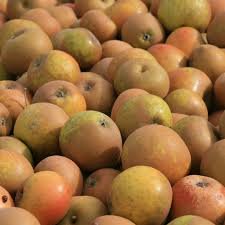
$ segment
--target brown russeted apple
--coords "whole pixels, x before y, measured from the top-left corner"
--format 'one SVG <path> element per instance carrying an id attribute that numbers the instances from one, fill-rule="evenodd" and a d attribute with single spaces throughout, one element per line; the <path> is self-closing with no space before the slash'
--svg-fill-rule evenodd
<path id="1" fill-rule="evenodd" d="M 148 50 L 156 59 L 167 72 L 170 72 L 181 67 L 185 67 L 187 64 L 187 59 L 185 55 L 181 50 L 177 48 L 172 45 L 166 44 L 156 44 L 149 48 Z"/>
<path id="2" fill-rule="evenodd" d="M 81 68 L 83 69 L 87 69 L 89 68 L 99 61 L 102 55 L 102 49 L 101 45 L 99 41 L 92 32 L 87 29 L 78 27 L 80 28 L 69 29 L 65 29 L 59 32 L 54 36 L 53 41 L 54 48 L 60 50 L 64 51 L 68 53 L 74 57 L 78 62 Z"/>
<path id="3" fill-rule="evenodd" d="M 142 94 L 144 95 L 139 95 L 129 99 L 122 104 L 119 108 L 116 115 L 115 121 L 120 130 L 122 135 L 124 139 L 128 137 L 134 131 L 139 128 L 149 124 L 155 124 L 155 123 L 169 127 L 173 126 L 172 125 L 172 115 L 169 107 L 167 103 L 161 98 L 157 96 L 150 94 Z"/>
<path id="4" fill-rule="evenodd" d="M 169 93 L 169 94 L 165 99 L 170 108 L 173 113 L 179 113 L 189 115 L 194 115 L 201 116 L 207 119 L 208 117 L 208 110 L 206 105 L 200 96 L 196 93 L 188 89 L 183 89 L 185 88 L 181 89 L 177 89 Z"/>
<path id="5" fill-rule="evenodd" d="M 122 148 L 122 140 L 120 132 L 118 128 L 114 122 L 109 117 L 102 113 L 95 111 L 78 112 L 71 118 L 68 121 L 65 125 L 61 130 L 59 139 L 61 150 L 63 155 L 73 160 L 82 170 L 91 172 L 97 169 L 116 166 L 120 161 L 120 156 Z"/>
<path id="6" fill-rule="evenodd" d="M 26 11 L 23 15 L 19 18 L 32 21 L 38 24 L 45 32 L 46 33 L 51 37 L 55 34 L 61 30 L 61 26 L 59 22 L 46 10 L 42 8 L 37 8 Z"/>
<path id="7" fill-rule="evenodd" d="M 118 55 L 124 51 L 128 49 L 131 49 L 132 47 L 131 45 L 123 41 L 119 40 L 111 40 L 104 42 L 102 45 L 102 58 L 113 57 L 117 56 Z"/>
<path id="8" fill-rule="evenodd" d="M 57 50 L 52 50 L 45 54 L 39 54 L 31 63 L 29 67 L 27 72 L 27 76 L 29 87 L 33 92 L 34 92 L 43 85 L 51 81 L 58 80 L 62 80 L 70 82 L 75 84 L 80 78 L 80 68 L 76 60 L 70 55 L 63 51 Z"/>
<path id="9" fill-rule="evenodd" d="M 27 1 L 21 0 L 8 0 L 7 9 L 7 14 L 10 19 L 18 18 L 25 12 L 30 9 L 37 8 L 46 8 L 57 4 L 57 0 L 25 0 Z"/>
<path id="10" fill-rule="evenodd" d="M 111 57 L 107 57 L 109 58 L 104 58 L 102 59 L 93 66 L 90 71 L 91 72 L 95 73 L 101 76 L 105 79 L 107 80 L 108 70 L 109 65 L 111 62 L 113 58 Z"/>
<path id="11" fill-rule="evenodd" d="M 4 136 L 0 137 L 0 149 L 7 149 L 9 151 L 13 151 L 18 153 L 22 155 L 33 165 L 33 158 L 30 150 L 23 142 L 16 138 L 12 136 Z"/>
<path id="12" fill-rule="evenodd" d="M 135 88 L 143 89 L 149 93 L 164 98 L 169 93 L 170 83 L 168 75 L 165 69 L 159 64 L 154 62 L 147 59 L 138 58 L 136 59 L 130 59 L 125 62 L 118 67 L 114 77 L 114 87 L 118 95 L 128 89 Z"/>
<path id="13" fill-rule="evenodd" d="M 117 26 L 118 30 L 120 31 L 123 25 L 129 17 L 135 14 L 142 13 L 147 13 L 148 11 L 148 9 L 146 5 L 140 0 L 116 0 L 114 4 L 109 7 L 105 10 L 106 14 L 112 19 Z"/>
<path id="14" fill-rule="evenodd" d="M 33 169 L 29 161 L 22 155 L 13 151 L 5 149 L 1 149 L 0 152 L 0 185 L 12 194 L 16 194 L 15 193 L 23 184 L 28 177 L 30 177 L 33 173 Z"/>
<path id="15" fill-rule="evenodd" d="M 77 18 L 72 8 L 67 6 L 68 5 L 60 5 L 56 6 L 50 7 L 47 9 L 52 16 L 57 20 L 63 29 L 71 27 L 77 20 Z"/>
<path id="16" fill-rule="evenodd" d="M 21 113 L 17 119 L 14 128 L 14 136 L 22 140 L 25 144 L 29 146 L 31 150 L 34 157 L 35 162 L 38 162 L 44 158 L 48 156 L 60 153 L 59 144 L 59 134 L 61 129 L 64 125 L 68 118 L 67 114 L 59 107 L 53 104 L 49 103 L 35 103 L 25 108 Z"/>
<path id="17" fill-rule="evenodd" d="M 114 121 L 116 120 L 117 114 L 121 106 L 128 100 L 136 96 L 141 95 L 148 94 L 147 90 L 146 92 L 145 90 L 132 88 L 133 89 L 129 89 L 121 93 L 116 99 L 113 105 L 111 113 L 111 117 L 113 120 Z"/>
<path id="18" fill-rule="evenodd" d="M 123 25 L 122 28 L 121 32 L 122 40 L 132 45 L 133 47 L 147 49 L 153 45 L 163 42 L 165 34 L 162 26 L 156 18 L 150 13 L 144 13 L 140 14 L 135 14 L 129 17 Z"/>
<path id="19" fill-rule="evenodd" d="M 46 171 L 51 171 L 56 172 L 67 180 L 71 187 L 72 193 L 74 195 L 81 195 L 83 187 L 83 177 L 81 172 L 78 166 L 71 160 L 65 157 L 56 155 L 54 156 L 50 156 L 44 159 L 37 164 L 34 170 L 35 172 Z"/>
<path id="20" fill-rule="evenodd" d="M 81 79 L 78 81 L 76 85 L 85 98 L 87 105 L 87 110 L 92 110 L 99 111 L 105 113 L 110 113 L 113 104 L 115 99 L 115 95 L 113 87 L 111 83 L 110 83 L 99 75 L 91 72 L 84 72 L 86 73 L 81 73 Z"/>
<path id="21" fill-rule="evenodd" d="M 42 171 L 34 174 L 27 179 L 24 183 L 21 189 L 17 192 L 16 199 L 16 204 L 17 206 L 26 210 L 33 214 L 39 221 L 41 225 L 48 225 L 57 224 L 64 216 L 68 210 L 70 206 L 70 202 L 72 197 L 71 193 L 71 189 L 69 184 L 62 176 L 55 172 L 51 171 Z"/>
<path id="22" fill-rule="evenodd" d="M 57 224 L 60 225 L 75 225 L 73 224 L 80 225 L 89 225 L 96 217 L 103 216 L 107 214 L 107 209 L 105 205 L 98 199 L 94 197 L 90 196 L 77 196 L 72 198 L 70 205 L 70 209 L 67 212 L 63 219 Z"/>
<path id="23" fill-rule="evenodd" d="M 0 210 L 4 208 L 9 208 L 14 206 L 14 204 L 13 200 L 11 196 L 7 190 L 1 186 L 0 187 Z"/>
<path id="24" fill-rule="evenodd" d="M 88 11 L 94 9 L 99 9 L 104 11 L 105 9 L 109 7 L 115 3 L 115 0 L 103 0 L 105 1 L 99 0 L 76 0 L 75 5 L 75 11 L 78 16 L 81 17 Z"/>
<path id="25" fill-rule="evenodd" d="M 214 83 L 219 76 L 223 73 L 225 72 L 225 65 L 224 63 L 225 59 L 225 55 L 222 49 L 219 48 L 213 45 L 206 44 L 204 45 L 200 45 L 199 47 L 195 48 L 190 58 L 189 64 L 190 66 L 198 69 L 201 70 L 207 74 L 213 83 Z"/>
<path id="26" fill-rule="evenodd" d="M 192 162 L 192 172 L 197 173 L 199 172 L 200 166 L 200 165 L 202 158 L 207 151 L 214 143 L 218 141 L 218 138 L 215 131 L 214 127 L 204 118 L 197 116 L 188 116 L 178 121 L 173 127 L 173 128 L 177 133 L 183 140 L 187 146 L 191 154 Z"/>
<path id="27" fill-rule="evenodd" d="M 32 103 L 43 102 L 48 102 L 56 105 L 62 108 L 68 115 L 69 116 L 73 116 L 75 113 L 86 110 L 86 102 L 85 98 L 79 90 L 75 85 L 69 82 L 61 80 L 54 80 L 56 81 L 51 81 L 41 86 L 35 93 L 32 100 Z"/>
<path id="28" fill-rule="evenodd" d="M 214 179 L 205 176 L 195 175 L 191 175 L 183 178 L 176 183 L 173 187 L 173 201 L 171 210 L 171 214 L 172 218 L 175 218 L 186 215 L 193 215 L 200 216 L 204 218 L 209 220 L 216 225 L 223 224 L 225 215 L 225 187 L 220 183 Z"/>
<path id="29" fill-rule="evenodd" d="M 26 72 L 30 64 L 35 58 L 41 54 L 47 54 L 53 48 L 52 43 L 47 34 L 40 29 L 26 28 L 17 31 L 4 45 L 1 52 L 1 58 L 2 62 L 5 67 L 6 71 L 15 75 L 20 75 L 25 72 Z"/>
<path id="30" fill-rule="evenodd" d="M 19 31 L 34 28 L 41 29 L 40 26 L 32 21 L 25 20 L 21 19 L 13 19 L 15 20 L 10 20 L 5 23 L 4 24 L 0 29 L 0 52 L 1 52 L 3 47 L 7 41 L 15 36 Z"/>
<path id="31" fill-rule="evenodd" d="M 167 38 L 166 43 L 174 46 L 184 52 L 187 58 L 189 58 L 191 55 L 194 49 L 202 44 L 204 44 L 204 41 L 200 32 L 196 29 L 192 27 L 182 27 L 173 31 Z"/>
<path id="32" fill-rule="evenodd" d="M 2 224 L 13 225 L 17 224 L 30 225 L 41 225 L 35 216 L 28 212 L 28 211 L 18 207 L 12 207 L 8 208 L 0 210 L 0 214 L 1 222 Z"/>
<path id="33" fill-rule="evenodd" d="M 103 11 L 95 9 L 96 10 L 91 10 L 85 13 L 82 17 L 80 21 L 80 27 L 86 28 L 87 29 L 91 31 L 101 43 L 106 41 L 108 40 L 115 39 L 117 34 L 117 28 L 115 24 Z"/>
<path id="34" fill-rule="evenodd" d="M 189 174 L 191 166 L 191 156 L 189 150 L 184 142 L 180 136 L 176 132 L 169 128 L 161 125 L 152 124 L 154 125 L 147 125 L 136 130 L 127 138 L 123 146 L 123 149 L 121 157 L 122 161 L 122 166 L 124 170 L 134 166 L 143 165 L 152 167 L 160 171 L 165 175 L 172 185 L 183 177 Z"/>
<path id="35" fill-rule="evenodd" d="M 110 168 L 105 168 L 97 170 L 88 176 L 85 182 L 84 186 L 83 195 L 91 196 L 95 197 L 99 199 L 106 205 L 108 204 L 109 195 L 111 190 L 112 183 L 114 179 L 120 172 L 120 171 Z"/>

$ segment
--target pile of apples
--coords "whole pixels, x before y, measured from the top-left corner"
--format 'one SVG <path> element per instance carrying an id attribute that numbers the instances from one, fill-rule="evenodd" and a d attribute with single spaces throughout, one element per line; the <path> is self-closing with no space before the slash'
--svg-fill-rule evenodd
<path id="1" fill-rule="evenodd" d="M 225 16 L 225 0 L 52 0 L 0 0 L 0 225 L 197 225 L 225 225 Z"/>

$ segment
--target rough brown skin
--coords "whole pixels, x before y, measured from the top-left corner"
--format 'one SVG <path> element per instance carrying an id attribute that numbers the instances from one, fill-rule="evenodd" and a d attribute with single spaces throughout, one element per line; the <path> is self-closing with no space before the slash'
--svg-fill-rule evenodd
<path id="1" fill-rule="evenodd" d="M 201 46 L 199 45 L 204 44 L 204 41 L 202 37 L 200 32 L 196 29 L 191 27 L 180 27 L 182 28 L 178 28 L 171 33 L 167 38 L 166 43 L 174 46 L 184 52 L 187 58 L 189 58 L 195 48 Z"/>
<path id="2" fill-rule="evenodd" d="M 218 137 L 217 137 L 213 126 L 204 118 L 197 116 L 189 116 L 182 119 L 176 123 L 173 127 L 173 128 L 183 140 L 186 144 L 191 154 L 192 160 L 192 171 L 197 172 L 199 172 L 200 165 L 202 158 L 207 150 L 216 142 L 218 141 Z"/>
<path id="3" fill-rule="evenodd" d="M 98 169 L 108 167 L 112 167 L 117 165 L 120 160 L 120 156 L 122 148 L 122 140 L 120 132 L 116 125 L 109 117 L 102 113 L 94 111 L 88 111 L 84 112 L 76 113 L 65 125 L 60 132 L 60 136 L 59 140 L 61 149 L 63 155 L 73 160 L 83 170 L 91 172 Z"/>
<path id="4" fill-rule="evenodd" d="M 225 33 L 221 24 L 224 24 L 225 22 L 225 11 L 222 12 L 216 15 L 215 16 L 211 23 L 209 25 L 207 31 L 207 37 L 208 43 L 214 45 L 218 47 L 223 48 L 225 47 L 225 43 L 224 39 L 225 37 Z"/>
<path id="5" fill-rule="evenodd" d="M 171 129 L 160 125 L 147 125 L 143 127 L 138 129 L 131 134 L 126 140 L 123 146 L 122 157 L 122 165 L 124 170 L 131 167 L 139 165 L 143 165 L 152 167 L 159 170 L 161 172 L 166 176 L 172 185 L 183 177 L 189 173 L 191 165 L 191 156 L 189 151 L 183 140 L 179 136 L 178 134 Z"/>
<path id="6" fill-rule="evenodd" d="M 34 92 L 43 85 L 51 81 L 58 80 L 62 80 L 70 82 L 74 84 L 80 79 L 80 68 L 77 62 L 72 56 L 65 52 L 58 50 L 53 50 L 49 52 L 50 53 L 40 55 L 33 60 L 30 65 L 27 72 L 27 78 L 30 89 Z"/>
<path id="7" fill-rule="evenodd" d="M 162 98 L 166 97 L 169 91 L 170 83 L 169 79 L 168 74 L 162 66 L 158 64 L 147 59 L 138 58 L 136 59 L 132 59 L 128 60 L 122 64 L 118 67 L 115 73 L 114 80 L 114 87 L 118 95 L 127 90 L 127 89 L 136 88 L 142 89 L 146 91 L 151 94 L 156 95 Z"/>
<path id="8" fill-rule="evenodd" d="M 212 15 L 212 20 L 215 16 L 215 15 L 219 14 L 223 12 L 225 12 L 225 2 L 222 0 L 209 0 L 210 5 L 211 3 Z"/>
<path id="9" fill-rule="evenodd" d="M 32 175 L 33 173 L 33 169 L 30 163 L 25 157 L 18 153 L 7 150 L 1 149 L 0 152 L 0 186 L 1 186 L 6 189 L 9 193 L 13 194 L 22 186 L 26 179 Z"/>
<path id="10" fill-rule="evenodd" d="M 24 91 L 23 91 L 16 89 L 0 89 L 0 103 L 2 103 L 7 108 L 10 113 L 13 123 L 14 123 L 21 112 L 29 105 L 31 101 L 31 97 L 25 88 Z"/>
<path id="11" fill-rule="evenodd" d="M 149 13 L 144 13 L 140 14 L 136 14 L 132 16 L 129 17 L 123 25 L 121 30 L 122 40 L 130 44 L 134 47 L 138 48 L 147 49 L 153 45 L 163 42 L 165 37 L 165 33 L 163 27 L 155 17 Z"/>
<path id="12" fill-rule="evenodd" d="M 185 117 L 189 116 L 188 115 L 177 113 L 172 113 L 173 121 L 173 125 L 174 125 L 179 121 Z"/>
<path id="13" fill-rule="evenodd" d="M 118 96 L 113 105 L 111 113 L 111 118 L 115 121 L 120 107 L 128 100 L 131 99 L 131 98 L 139 95 L 147 94 L 149 93 L 141 89 L 129 89 L 125 91 Z"/>
<path id="14" fill-rule="evenodd" d="M 108 80 L 108 69 L 109 65 L 113 59 L 112 57 L 107 57 L 109 58 L 104 58 L 102 59 L 93 66 L 90 71 L 91 72 L 95 73 L 101 76 L 105 79 Z"/>
<path id="15" fill-rule="evenodd" d="M 60 152 L 58 140 L 59 136 L 60 130 L 64 125 L 68 118 L 67 114 L 59 107 L 53 104 L 49 103 L 36 103 L 27 107 L 19 116 L 15 124 L 14 129 L 14 136 L 22 140 L 25 144 L 29 146 L 32 152 L 35 161 L 38 162 L 44 158 L 48 156 L 57 154 Z"/>
<path id="16" fill-rule="evenodd" d="M 141 58 L 150 60 L 153 64 L 154 63 L 158 64 L 157 63 L 156 59 L 147 51 L 143 49 L 137 48 L 132 48 L 125 50 L 121 53 L 114 57 L 108 68 L 108 81 L 109 79 L 112 83 L 117 70 L 120 66 L 121 65 L 125 62 L 130 59 L 134 59 Z"/>
<path id="17" fill-rule="evenodd" d="M 220 75 L 215 82 L 214 86 L 214 90 L 215 100 L 218 106 L 222 109 L 224 109 L 225 105 L 225 95 L 224 97 L 225 93 L 224 89 L 225 81 L 225 73 L 224 73 Z"/>
<path id="18" fill-rule="evenodd" d="M 35 58 L 41 54 L 47 54 L 53 48 L 52 43 L 47 34 L 39 29 L 32 29 L 27 28 L 29 29 L 23 29 L 18 31 L 11 39 L 6 42 L 2 49 L 1 54 L 1 58 L 2 62 L 5 67 L 5 68 L 8 73 L 12 73 L 14 75 L 18 75 L 22 74 L 27 71 L 28 68 L 30 64 Z"/>
<path id="19" fill-rule="evenodd" d="M 172 45 L 166 44 L 156 44 L 148 49 L 148 50 L 156 59 L 163 68 L 168 72 L 170 72 L 181 67 L 185 67 L 187 64 L 187 59 L 185 55 L 181 50 L 177 48 Z"/>
<path id="20" fill-rule="evenodd" d="M 87 177 L 86 181 L 85 182 L 83 193 L 83 195 L 91 196 L 95 197 L 99 199 L 106 205 L 108 204 L 109 196 L 111 189 L 112 183 L 114 179 L 120 172 L 120 171 L 114 169 L 108 168 L 105 168 L 97 170 Z"/>
<path id="21" fill-rule="evenodd" d="M 12 151 L 14 151 L 22 155 L 33 165 L 33 160 L 32 155 L 30 150 L 23 142 L 16 138 L 12 136 L 4 136 L 0 137 L 0 149 L 6 149 Z"/>
<path id="22" fill-rule="evenodd" d="M 84 97 L 79 90 L 75 85 L 69 82 L 60 80 L 54 80 L 56 81 L 51 81 L 43 85 L 36 91 L 34 96 L 32 100 L 32 103 L 43 102 L 48 102 L 56 105 L 62 108 L 70 117 L 74 115 L 75 113 L 86 110 L 86 102 Z"/>
<path id="23" fill-rule="evenodd" d="M 57 20 L 63 29 L 71 27 L 77 20 L 77 18 L 72 8 L 66 5 L 60 5 L 56 6 L 50 7 L 47 9 L 52 16 Z"/>
<path id="24" fill-rule="evenodd" d="M 94 9 L 96 10 L 91 10 L 85 13 L 82 17 L 80 23 L 80 27 L 83 27 L 91 31 L 98 39 L 101 43 L 106 41 L 108 40 L 115 39 L 115 38 L 117 34 L 117 29 L 116 25 L 103 11 Z"/>
<path id="25" fill-rule="evenodd" d="M 215 180 L 211 178 L 203 176 L 195 175 L 184 177 L 184 178 L 177 182 L 173 187 L 173 201 L 171 211 L 172 218 L 175 218 L 186 215 L 193 215 L 200 216 L 211 221 L 213 223 L 218 225 L 223 223 L 225 215 L 224 213 L 225 209 L 225 188 L 222 184 Z"/>
<path id="26" fill-rule="evenodd" d="M 94 197 L 90 196 L 77 196 L 72 198 L 70 208 L 64 218 L 57 224 L 60 225 L 79 225 L 90 224 L 95 218 L 106 215 L 107 213 L 107 209 L 105 205 L 98 199 Z"/>
<path id="27" fill-rule="evenodd" d="M 0 136 L 8 136 L 10 133 L 13 125 L 12 120 L 12 118 L 9 111 L 6 107 L 6 106 L 1 103 L 0 104 Z"/>
<path id="28" fill-rule="evenodd" d="M 25 1 L 21 0 L 8 0 L 7 9 L 7 14 L 10 19 L 13 19 L 18 18 L 28 10 L 30 9 L 37 8 L 47 8 L 49 7 L 57 4 L 57 0 L 29 0 Z"/>
<path id="29" fill-rule="evenodd" d="M 225 55 L 223 51 L 217 47 L 212 45 L 206 44 L 198 47 L 194 50 L 189 62 L 190 66 L 194 67 L 201 70 L 207 74 L 213 83 L 214 83 L 219 76 L 223 73 L 225 72 L 225 65 L 224 63 L 225 59 Z"/>
<path id="30" fill-rule="evenodd" d="M 56 34 L 53 39 L 53 44 L 55 49 L 61 50 L 66 52 L 73 56 L 78 62 L 81 68 L 84 69 L 88 69 L 90 68 L 100 60 L 102 56 L 102 49 L 101 45 L 99 41 L 92 32 L 85 28 L 77 27 L 78 28 L 69 29 L 65 29 Z"/>
<path id="31" fill-rule="evenodd" d="M 61 220 L 68 210 L 70 206 L 71 196 L 72 198 L 70 185 L 67 182 L 62 176 L 55 172 L 51 171 L 42 171 L 34 174 L 27 179 L 24 183 L 22 188 L 17 192 L 16 199 L 16 205 L 21 208 L 25 209 L 32 213 L 39 221 L 41 225 L 48 225 L 57 224 Z"/>
<path id="32" fill-rule="evenodd" d="M 135 14 L 146 13 L 148 12 L 148 9 L 146 5 L 140 0 L 117 0 L 112 6 L 107 8 L 105 11 L 108 16 L 112 19 L 117 26 L 118 30 L 120 31 L 123 25 L 129 17 Z"/>
<path id="33" fill-rule="evenodd" d="M 23 209 L 18 207 L 13 207 L 1 210 L 0 211 L 1 223 L 8 225 L 22 224 L 25 225 L 41 225 L 34 215 L 33 215 L 26 210 Z"/>
<path id="34" fill-rule="evenodd" d="M 186 216 L 182 216 L 177 218 L 173 220 L 168 224 L 166 225 L 215 225 L 215 224 L 208 220 L 203 218 L 203 217 L 192 215 L 184 215 Z"/>
<path id="35" fill-rule="evenodd" d="M 74 195 L 81 195 L 83 187 L 83 177 L 81 172 L 78 166 L 71 160 L 65 157 L 61 156 L 50 156 L 40 161 L 34 169 L 35 172 L 46 171 L 51 171 L 56 172 L 67 180 L 71 187 L 73 196 Z"/>
<path id="36" fill-rule="evenodd" d="M 135 225 L 134 223 L 127 219 L 122 217 L 111 215 L 108 215 L 104 216 L 98 217 L 90 224 L 93 225 L 116 225 L 114 224 L 119 225 Z"/>
<path id="37" fill-rule="evenodd" d="M 220 119 L 224 111 L 225 110 L 219 110 L 221 111 L 212 112 L 214 113 L 210 114 L 208 119 L 210 123 L 214 125 L 216 127 L 220 126 L 219 125 Z"/>
<path id="38" fill-rule="evenodd" d="M 179 113 L 189 115 L 195 115 L 203 117 L 207 119 L 208 117 L 208 111 L 206 105 L 200 96 L 194 92 L 191 91 L 187 89 L 177 89 L 173 91 L 165 98 L 165 100 L 173 113 Z"/>
<path id="39" fill-rule="evenodd" d="M 124 51 L 128 49 L 131 49 L 132 47 L 131 45 L 123 41 L 119 40 L 111 40 L 104 42 L 102 45 L 102 58 L 114 57 L 118 55 Z"/>
<path id="40" fill-rule="evenodd" d="M 225 154 L 224 150 L 225 144 L 225 140 L 220 140 L 222 141 L 219 141 L 210 147 L 208 151 L 204 154 L 201 163 L 201 170 L 200 170 L 202 175 L 210 177 L 215 179 L 221 183 L 221 184 L 225 185 L 225 176 L 223 172 L 221 171 L 224 171 L 224 166 Z"/>
<path id="41" fill-rule="evenodd" d="M 80 17 L 81 17 L 88 11 L 94 9 L 104 10 L 109 7 L 115 3 L 115 0 L 83 0 L 76 0 L 75 9 L 76 14 Z"/>
<path id="42" fill-rule="evenodd" d="M 153 124 L 158 124 L 170 127 L 172 126 L 172 115 L 168 105 L 163 99 L 157 96 L 149 94 L 142 94 L 144 95 L 139 95 L 131 98 L 125 101 L 119 108 L 117 112 L 115 121 L 120 130 L 123 137 L 125 139 L 133 132 L 137 129 L 146 125 Z"/>
<path id="43" fill-rule="evenodd" d="M 164 223 L 168 215 L 171 204 L 172 198 L 172 189 L 170 184 L 167 178 L 159 171 L 151 167 L 145 166 L 137 166 L 128 169 L 119 174 L 113 181 L 111 196 L 109 205 L 111 214 L 114 215 L 121 216 L 130 220 L 138 225 L 149 225 L 149 221 L 151 221 L 151 224 L 159 225 Z"/>
<path id="44" fill-rule="evenodd" d="M 224 111 L 220 117 L 219 126 L 219 130 L 220 136 L 223 140 L 225 137 L 225 113 Z"/>
<path id="45" fill-rule="evenodd" d="M 7 190 L 1 186 L 0 187 L 0 210 L 1 210 L 5 208 L 9 208 L 14 206 L 14 204 L 13 200 L 11 196 Z"/>
<path id="46" fill-rule="evenodd" d="M 84 72 L 86 73 L 82 73 L 81 78 L 77 83 L 76 85 L 85 98 L 87 105 L 87 110 L 92 110 L 99 111 L 105 113 L 110 113 L 111 111 L 112 106 L 114 102 L 115 98 L 114 90 L 112 84 L 110 83 L 99 75 L 91 72 Z"/>
<path id="47" fill-rule="evenodd" d="M 185 67 L 183 68 L 179 68 L 175 70 L 168 73 L 170 80 L 170 92 L 177 89 L 183 88 L 188 89 L 200 95 L 206 103 L 206 104 L 210 104 L 212 99 L 212 94 L 213 86 L 211 81 L 207 75 L 203 72 L 200 70 L 193 68 L 189 67 Z"/>
<path id="48" fill-rule="evenodd" d="M 61 26 L 59 22 L 46 10 L 41 8 L 37 8 L 29 10 L 23 14 L 20 18 L 23 19 L 32 21 L 38 24 L 43 30 L 46 33 L 51 37 L 61 30 Z"/>
<path id="49" fill-rule="evenodd" d="M 15 20 L 10 20 L 5 23 L 0 29 L 0 53 L 2 50 L 2 48 L 8 40 L 12 38 L 17 32 L 24 29 L 33 28 L 42 29 L 37 24 L 31 21 L 20 19 L 13 19 Z"/>

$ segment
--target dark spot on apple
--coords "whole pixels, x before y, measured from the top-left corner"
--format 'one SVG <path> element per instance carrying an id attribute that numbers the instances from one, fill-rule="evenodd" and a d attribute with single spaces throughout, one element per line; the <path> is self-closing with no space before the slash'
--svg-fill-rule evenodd
<path id="1" fill-rule="evenodd" d="M 157 124 L 161 125 L 163 122 L 161 118 L 156 117 L 152 119 L 152 124 Z"/>
<path id="2" fill-rule="evenodd" d="M 39 56 L 39 58 L 38 56 L 34 62 L 34 66 L 36 67 L 39 67 L 41 65 L 43 57 L 41 56 Z"/>
<path id="3" fill-rule="evenodd" d="M 209 183 L 202 181 L 197 183 L 196 182 L 196 186 L 203 188 L 210 186 L 209 185 Z"/>
<path id="4" fill-rule="evenodd" d="M 5 126 L 6 124 L 6 119 L 4 118 L 0 118 L 0 124 L 1 126 Z"/>
<path id="5" fill-rule="evenodd" d="M 85 83 L 84 88 L 85 91 L 89 91 L 96 85 L 92 82 L 88 81 L 89 82 Z"/>
<path id="6" fill-rule="evenodd" d="M 2 202 L 5 203 L 8 201 L 8 197 L 5 195 L 3 196 L 2 197 Z"/>
<path id="7" fill-rule="evenodd" d="M 88 187 L 94 187 L 95 186 L 97 182 L 96 179 L 95 179 L 91 177 L 90 176 L 87 180 L 87 183 Z"/>
<path id="8" fill-rule="evenodd" d="M 100 119 L 102 120 L 99 120 L 100 125 L 105 128 L 108 127 L 108 122 L 104 119 Z"/>
<path id="9" fill-rule="evenodd" d="M 143 73 L 147 71 L 148 70 L 147 66 L 143 65 L 141 68 L 141 72 Z"/>
<path id="10" fill-rule="evenodd" d="M 77 216 L 73 215 L 71 218 L 71 223 L 74 224 L 77 222 Z"/>
<path id="11" fill-rule="evenodd" d="M 150 34 L 146 33 L 144 33 L 143 36 L 143 40 L 146 41 L 150 41 L 152 37 L 151 36 Z"/>

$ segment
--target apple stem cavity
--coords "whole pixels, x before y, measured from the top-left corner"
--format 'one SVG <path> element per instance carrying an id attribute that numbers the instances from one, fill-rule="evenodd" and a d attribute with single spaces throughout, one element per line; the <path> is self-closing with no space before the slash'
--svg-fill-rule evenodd
<path id="1" fill-rule="evenodd" d="M 56 96 L 59 98 L 64 98 L 66 95 L 65 90 L 61 90 L 63 89 L 59 90 L 56 92 Z"/>
<path id="2" fill-rule="evenodd" d="M 5 203 L 8 201 L 8 197 L 5 195 L 3 196 L 2 197 L 2 202 Z"/>

